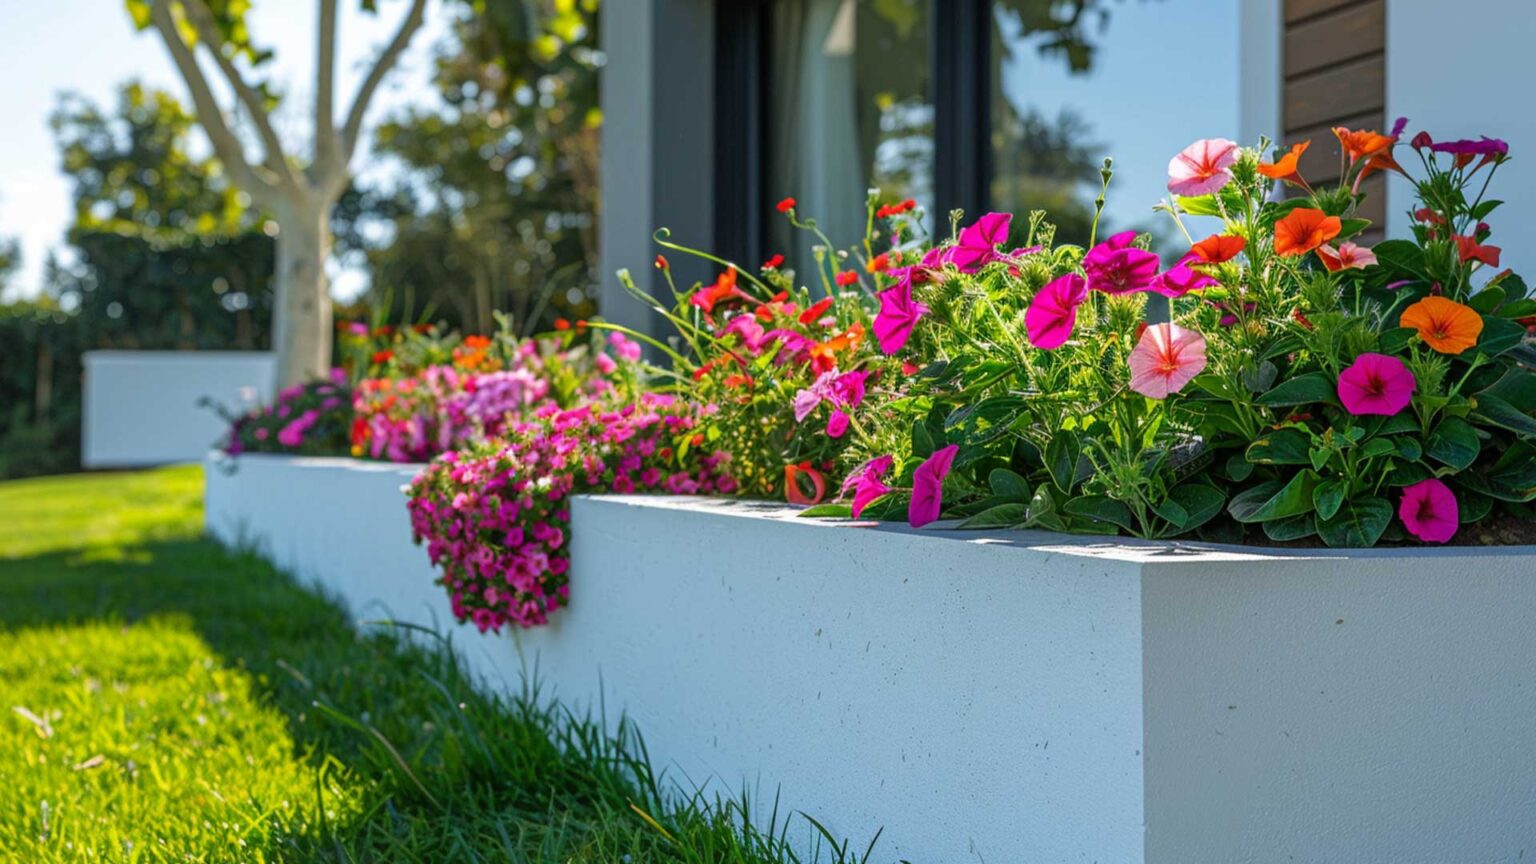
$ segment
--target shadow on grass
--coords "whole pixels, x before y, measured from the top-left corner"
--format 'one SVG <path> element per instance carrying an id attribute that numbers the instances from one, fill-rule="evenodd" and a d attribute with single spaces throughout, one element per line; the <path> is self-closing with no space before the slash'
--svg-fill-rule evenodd
<path id="1" fill-rule="evenodd" d="M 140 544 L 102 545 L 0 560 L 0 633 L 104 622 L 186 621 L 227 666 L 247 676 L 259 702 L 285 718 L 294 754 L 314 771 L 313 799 L 291 820 L 265 814 L 266 826 L 250 838 L 267 860 L 359 862 L 559 861 L 566 862 L 783 862 L 816 860 L 852 864 L 868 859 L 870 847 L 850 851 L 810 818 L 788 818 L 773 806 L 765 823 L 751 818 L 762 810 L 750 799 L 679 795 L 653 775 L 642 740 L 626 722 L 614 730 L 543 701 L 533 684 L 511 700 L 484 696 L 470 687 L 451 653 L 385 628 L 358 633 L 339 605 L 298 586 L 255 555 L 229 552 L 205 540 L 169 539 Z M 357 799 L 345 806 L 326 797 L 343 788 Z"/>

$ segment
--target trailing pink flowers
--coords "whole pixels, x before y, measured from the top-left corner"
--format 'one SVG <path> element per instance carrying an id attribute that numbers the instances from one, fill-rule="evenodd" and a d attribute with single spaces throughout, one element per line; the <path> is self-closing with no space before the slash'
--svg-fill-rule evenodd
<path id="1" fill-rule="evenodd" d="M 1400 501 L 1399 516 L 1407 530 L 1415 537 L 1424 542 L 1443 544 L 1452 540 L 1459 526 L 1459 507 L 1455 495 L 1445 483 L 1435 478 L 1428 478 L 1404 488 Z"/>
<path id="2" fill-rule="evenodd" d="M 505 440 L 445 454 L 412 482 L 408 506 L 414 535 L 440 570 L 440 582 L 449 592 L 454 616 L 486 633 L 510 624 L 527 628 L 548 622 L 550 614 L 566 605 L 569 597 L 569 495 L 582 491 L 663 492 L 674 494 L 732 494 L 737 488 L 727 453 L 682 446 L 697 439 L 696 426 L 715 409 L 683 402 L 662 394 L 643 393 L 636 402 L 616 407 L 593 403 L 566 410 L 547 403 L 531 420 L 507 431 Z"/>

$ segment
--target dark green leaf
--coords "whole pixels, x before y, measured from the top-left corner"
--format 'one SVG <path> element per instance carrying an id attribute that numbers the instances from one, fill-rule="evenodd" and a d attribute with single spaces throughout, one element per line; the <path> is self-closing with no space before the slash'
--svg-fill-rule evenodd
<path id="1" fill-rule="evenodd" d="M 1243 482 L 1252 474 L 1254 466 L 1246 457 L 1245 453 L 1235 453 L 1228 458 L 1226 465 L 1226 477 L 1235 482 Z"/>
<path id="2" fill-rule="evenodd" d="M 1032 491 L 1029 482 L 1023 477 L 1010 469 L 1002 468 L 996 468 L 991 471 L 988 477 L 989 486 L 995 496 L 1001 498 L 1015 500 L 1026 503 L 1030 500 Z"/>
<path id="3" fill-rule="evenodd" d="M 1315 509 L 1319 518 L 1324 519 L 1329 519 L 1337 513 L 1344 501 L 1349 491 L 1347 482 L 1339 478 L 1330 478 L 1319 483 L 1313 490 L 1313 500 Z"/>
<path id="4" fill-rule="evenodd" d="M 1410 276 L 1428 280 L 1428 275 L 1425 266 L 1423 250 L 1414 242 L 1405 240 L 1385 240 L 1371 248 L 1390 279 Z"/>
<path id="5" fill-rule="evenodd" d="M 1291 542 L 1316 534 L 1316 515 L 1311 513 L 1301 515 L 1265 522 L 1262 526 L 1265 535 L 1271 540 L 1277 542 Z"/>
<path id="6" fill-rule="evenodd" d="M 1526 328 L 1517 322 L 1505 318 L 1483 315 L 1484 328 L 1473 350 L 1490 357 L 1495 357 L 1521 344 L 1527 334 Z"/>
<path id="7" fill-rule="evenodd" d="M 1491 393 L 1486 392 L 1476 396 L 1474 403 L 1474 416 L 1487 422 L 1522 435 L 1536 435 L 1536 420 L 1516 408 L 1505 400 Z"/>
<path id="8" fill-rule="evenodd" d="M 1003 528 L 1024 524 L 1028 517 L 1028 505 L 1024 503 L 1006 503 L 992 507 L 966 519 L 957 526 L 960 529 Z"/>
<path id="9" fill-rule="evenodd" d="M 1225 501 L 1225 497 L 1221 491 L 1201 483 L 1185 483 L 1170 490 L 1169 499 L 1179 504 L 1187 514 L 1187 519 L 1179 528 L 1181 533 L 1195 530 L 1219 514 Z"/>
<path id="10" fill-rule="evenodd" d="M 1118 526 L 1129 532 L 1135 532 L 1134 518 L 1129 508 L 1122 502 L 1100 495 L 1089 495 L 1069 499 L 1062 505 L 1062 510 L 1070 515 L 1087 518 L 1097 523 L 1106 523 Z"/>
<path id="11" fill-rule="evenodd" d="M 1318 520 L 1317 527 L 1318 534 L 1328 546 L 1335 548 L 1367 548 L 1375 545 L 1393 518 L 1393 507 L 1386 500 L 1372 496 L 1363 496 L 1348 500 L 1331 519 Z"/>
<path id="12" fill-rule="evenodd" d="M 1292 426 L 1287 426 L 1264 435 L 1251 443 L 1246 451 L 1247 462 L 1258 464 L 1304 465 L 1309 463 L 1308 452 L 1312 443 L 1312 437 L 1304 429 Z"/>
<path id="13" fill-rule="evenodd" d="M 1289 482 L 1282 484 L 1278 481 L 1269 481 L 1244 491 L 1233 498 L 1228 506 L 1228 512 L 1237 520 L 1244 523 L 1261 522 L 1303 514 L 1313 509 L 1312 492 L 1318 480 L 1317 474 L 1308 468 L 1297 473 Z"/>
<path id="14" fill-rule="evenodd" d="M 1430 436 L 1427 442 L 1426 452 L 1429 457 L 1459 471 L 1468 467 L 1475 461 L 1481 450 L 1481 443 L 1473 426 L 1464 419 L 1457 417 L 1449 417 L 1442 420 Z"/>
<path id="15" fill-rule="evenodd" d="M 1272 407 L 1291 406 L 1334 401 L 1336 397 L 1336 383 L 1320 372 L 1313 372 L 1283 381 L 1272 389 L 1258 396 L 1256 400 L 1259 404 Z"/>
<path id="16" fill-rule="evenodd" d="M 1078 463 L 1080 456 L 1080 443 L 1076 432 L 1065 430 L 1060 430 L 1055 433 L 1047 446 L 1045 456 L 1047 469 L 1057 488 L 1064 492 L 1070 493 L 1076 485 Z"/>

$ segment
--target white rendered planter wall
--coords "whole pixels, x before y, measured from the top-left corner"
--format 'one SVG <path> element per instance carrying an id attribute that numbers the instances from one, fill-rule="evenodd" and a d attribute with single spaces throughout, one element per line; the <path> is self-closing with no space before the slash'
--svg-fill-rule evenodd
<path id="1" fill-rule="evenodd" d="M 214 411 L 197 404 L 205 396 L 233 409 L 271 401 L 275 376 L 275 357 L 267 352 L 163 351 L 113 351 L 89 351 L 83 355 L 82 464 L 87 468 L 136 466 L 199 461 L 227 427 Z"/>
<path id="2" fill-rule="evenodd" d="M 857 842 L 882 826 L 881 860 L 1188 864 L 1279 861 L 1420 862 L 1509 861 L 1536 850 L 1536 549 L 1367 551 L 1201 549 L 1022 532 L 978 534 L 793 520 L 782 507 L 700 499 L 603 497 L 573 503 L 573 601 L 550 628 L 485 639 L 462 627 L 455 639 L 474 668 L 495 686 L 515 686 L 524 663 L 569 702 L 594 700 L 600 675 L 610 711 L 628 710 L 645 734 L 654 760 L 686 783 L 763 784 L 758 795 L 810 813 Z M 246 456 L 234 474 L 208 472 L 208 528 L 220 539 L 256 541 L 280 564 L 341 594 L 360 616 L 451 622 L 422 550 L 412 547 L 399 489 L 417 469 L 342 460 Z"/>

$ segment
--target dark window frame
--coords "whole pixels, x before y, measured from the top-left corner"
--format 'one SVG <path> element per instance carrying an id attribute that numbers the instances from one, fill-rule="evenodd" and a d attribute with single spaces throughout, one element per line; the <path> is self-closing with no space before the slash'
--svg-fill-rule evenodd
<path id="1" fill-rule="evenodd" d="M 714 242 L 718 255 L 750 267 L 764 258 L 768 231 L 765 183 L 770 75 L 768 65 L 769 11 L 774 0 L 717 0 L 715 7 L 714 178 Z M 973 218 L 988 210 L 992 169 L 991 138 L 991 0 L 929 0 L 933 29 L 929 43 L 934 111 L 934 177 L 935 211 L 930 218 L 936 234 L 947 234 L 951 209 L 962 209 Z"/>

